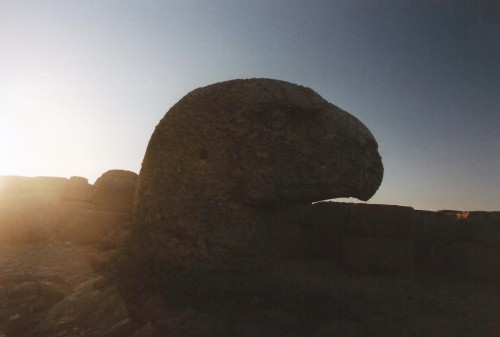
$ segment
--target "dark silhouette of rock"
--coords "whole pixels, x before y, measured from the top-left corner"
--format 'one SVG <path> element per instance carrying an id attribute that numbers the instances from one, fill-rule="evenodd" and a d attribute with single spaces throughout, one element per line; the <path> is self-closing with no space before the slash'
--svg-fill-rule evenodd
<path id="1" fill-rule="evenodd" d="M 93 203 L 105 210 L 124 211 L 130 211 L 132 208 L 137 180 L 137 174 L 133 172 L 124 170 L 110 170 L 105 173 L 99 178 L 96 181 L 94 185 L 94 192 Z"/>
<path id="2" fill-rule="evenodd" d="M 268 79 L 250 79 L 223 82 L 194 90 L 173 106 L 156 127 L 148 146 L 140 173 L 136 195 L 132 239 L 136 256 L 146 256 L 162 265 L 207 270 L 252 270 L 269 264 L 276 254 L 276 231 L 272 212 L 280 207 L 339 197 L 355 197 L 366 201 L 376 192 L 382 180 L 383 168 L 376 141 L 368 129 L 355 117 L 326 101 L 311 89 L 286 82 Z"/>

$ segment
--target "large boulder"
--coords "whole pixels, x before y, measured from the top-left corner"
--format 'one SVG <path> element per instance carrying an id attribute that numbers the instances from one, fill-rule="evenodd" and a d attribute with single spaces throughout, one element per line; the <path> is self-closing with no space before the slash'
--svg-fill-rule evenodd
<path id="1" fill-rule="evenodd" d="M 274 225 L 273 211 L 281 207 L 339 197 L 355 197 L 366 201 L 376 192 L 382 180 L 383 168 L 376 141 L 368 129 L 357 119 L 345 111 L 326 101 L 311 89 L 286 82 L 268 79 L 251 79 L 222 82 L 192 91 L 171 108 L 157 126 L 150 140 L 139 177 L 134 210 L 133 255 L 165 266 L 207 270 L 251 270 L 268 265 L 276 254 L 275 248 L 277 230 Z"/>

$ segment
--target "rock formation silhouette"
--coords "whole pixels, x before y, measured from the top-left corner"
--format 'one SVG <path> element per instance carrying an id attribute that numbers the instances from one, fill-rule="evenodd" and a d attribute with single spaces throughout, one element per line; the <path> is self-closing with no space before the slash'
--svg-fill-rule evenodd
<path id="1" fill-rule="evenodd" d="M 309 88 L 282 81 L 267 79 L 251 79 L 222 82 L 192 91 L 171 108 L 157 126 L 148 145 L 139 177 L 134 209 L 131 254 L 138 260 L 154 260 L 156 264 L 168 268 L 192 268 L 202 270 L 255 270 L 270 265 L 276 256 L 276 229 L 272 221 L 276 210 L 292 205 L 340 197 L 355 197 L 366 201 L 376 192 L 382 180 L 383 168 L 376 141 L 368 129 L 356 118 L 325 100 Z"/>

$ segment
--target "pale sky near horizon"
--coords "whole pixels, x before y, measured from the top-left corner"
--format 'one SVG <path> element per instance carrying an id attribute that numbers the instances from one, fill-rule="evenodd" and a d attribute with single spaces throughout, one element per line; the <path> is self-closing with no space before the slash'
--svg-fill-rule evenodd
<path id="1" fill-rule="evenodd" d="M 310 87 L 326 99 L 357 117 L 371 130 L 378 142 L 385 169 L 383 184 L 370 202 L 411 206 L 419 209 L 500 210 L 500 2 L 493 0 L 393 1 L 385 0 L 320 1 L 316 0 L 187 0 L 183 1 L 77 0 L 30 1 L 0 0 L 0 175 L 87 177 L 91 183 L 109 169 L 125 169 L 138 172 L 153 129 L 169 108 L 191 90 L 216 82 L 237 78 L 264 77 L 280 79 Z"/>

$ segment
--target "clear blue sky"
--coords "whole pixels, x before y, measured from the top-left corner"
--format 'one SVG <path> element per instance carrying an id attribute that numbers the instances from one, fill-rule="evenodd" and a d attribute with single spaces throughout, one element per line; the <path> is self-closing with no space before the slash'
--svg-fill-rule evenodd
<path id="1" fill-rule="evenodd" d="M 43 1 L 1 0 L 0 8 L 0 175 L 55 176 L 85 176 L 92 182 L 106 170 L 118 168 L 139 172 L 146 145 L 155 126 L 168 109 L 186 93 L 200 86 L 235 78 L 264 77 L 280 79 L 311 87 L 326 99 L 355 115 L 368 126 L 378 141 L 385 168 L 384 182 L 370 202 L 407 205 L 422 209 L 500 210 L 500 3 L 494 0 L 412 1 L 367 0 L 339 1 L 248 0 L 152 1 L 71 0 Z"/>

